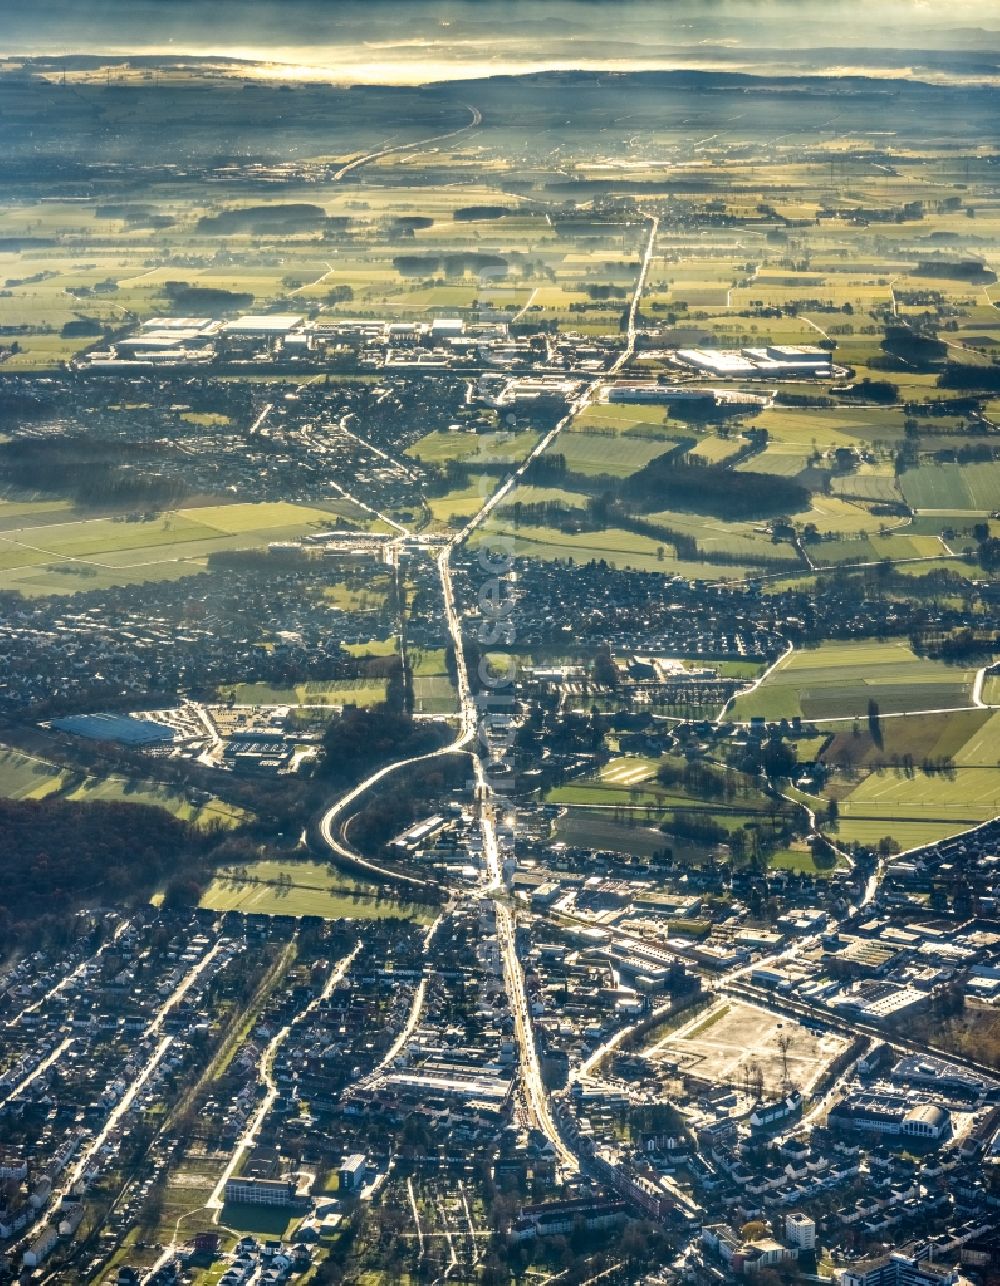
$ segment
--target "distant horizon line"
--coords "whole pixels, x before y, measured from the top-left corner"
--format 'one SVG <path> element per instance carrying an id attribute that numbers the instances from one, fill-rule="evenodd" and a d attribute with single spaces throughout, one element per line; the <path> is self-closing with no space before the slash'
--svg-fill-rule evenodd
<path id="1" fill-rule="evenodd" d="M 686 57 L 690 46 L 673 55 L 653 54 L 646 58 L 570 57 L 426 58 L 427 45 L 415 46 L 413 57 L 360 62 L 347 54 L 330 62 L 286 60 L 277 51 L 254 48 L 199 49 L 169 45 L 72 51 L 34 47 L 0 50 L 0 61 L 39 60 L 58 62 L 80 60 L 95 64 L 86 71 L 104 70 L 113 61 L 143 60 L 152 71 L 158 62 L 184 61 L 195 66 L 230 66 L 259 80 L 379 88 L 406 88 L 502 78 L 517 79 L 550 74 L 639 75 L 657 73 L 743 76 L 749 79 L 861 79 L 942 85 L 990 87 L 1000 83 L 1000 49 L 979 51 L 985 60 L 995 55 L 997 71 L 930 68 L 920 65 L 919 54 L 932 52 L 900 48 L 882 48 L 882 56 L 899 55 L 899 65 L 864 63 L 864 51 L 835 46 L 812 50 L 732 49 L 733 58 L 725 59 L 722 46 L 712 47 L 713 56 L 700 61 Z M 809 57 L 825 52 L 863 55 L 857 62 L 844 61 L 804 65 Z M 971 52 L 950 50 L 938 52 L 939 59 Z"/>

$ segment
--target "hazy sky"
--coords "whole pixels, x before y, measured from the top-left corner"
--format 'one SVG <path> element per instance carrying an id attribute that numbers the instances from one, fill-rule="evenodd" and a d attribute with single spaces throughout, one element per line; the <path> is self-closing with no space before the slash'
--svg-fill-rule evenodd
<path id="1" fill-rule="evenodd" d="M 827 46 L 866 50 L 978 50 L 1000 47 L 1000 2 L 993 0 L 807 0 L 0 0 L 0 54 L 172 52 L 199 55 L 220 54 L 287 63 L 354 80 L 411 80 L 568 66 L 647 66 L 697 62 L 699 45 L 709 65 L 719 45 L 731 51 L 730 58 L 758 48 L 792 52 Z"/>

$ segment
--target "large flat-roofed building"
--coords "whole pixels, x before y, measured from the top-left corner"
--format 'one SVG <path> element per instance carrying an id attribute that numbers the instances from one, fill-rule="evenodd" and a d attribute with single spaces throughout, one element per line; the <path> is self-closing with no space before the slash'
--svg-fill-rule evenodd
<path id="1" fill-rule="evenodd" d="M 830 352 L 820 346 L 802 345 L 777 345 L 764 348 L 750 348 L 739 350 L 723 350 L 687 348 L 676 350 L 675 361 L 688 369 L 730 379 L 791 378 L 823 378 L 832 375 L 832 360 Z"/>
<path id="2" fill-rule="evenodd" d="M 176 736 L 173 729 L 155 721 L 108 713 L 97 713 L 68 716 L 52 720 L 52 728 L 93 740 L 140 746 L 171 744 Z"/>
<path id="3" fill-rule="evenodd" d="M 930 1055 L 904 1055 L 892 1066 L 891 1077 L 894 1081 L 908 1084 L 929 1086 L 945 1094 L 954 1094 L 977 1099 L 1000 1096 L 1000 1081 Z"/>
<path id="4" fill-rule="evenodd" d="M 239 1177 L 226 1180 L 224 1193 L 226 1203 L 280 1207 L 288 1207 L 294 1205 L 296 1200 L 296 1186 L 292 1181 Z"/>
<path id="5" fill-rule="evenodd" d="M 617 383 L 608 390 L 607 399 L 610 403 L 639 403 L 656 404 L 714 402 L 714 391 L 710 389 L 661 384 L 654 382 Z"/>
<path id="6" fill-rule="evenodd" d="M 455 318 L 439 318 L 433 320 L 430 327 L 431 338 L 441 338 L 458 337 L 464 334 L 465 324 L 463 320 Z"/>
<path id="7" fill-rule="evenodd" d="M 757 368 L 753 362 L 738 352 L 732 351 L 692 349 L 680 349 L 676 354 L 682 363 L 697 370 L 703 370 L 719 376 L 732 377 L 753 377 L 757 372 Z"/>
<path id="8" fill-rule="evenodd" d="M 303 320 L 302 315 L 284 314 L 245 315 L 225 323 L 222 328 L 222 333 L 229 337 L 254 338 L 283 337 L 299 327 Z"/>

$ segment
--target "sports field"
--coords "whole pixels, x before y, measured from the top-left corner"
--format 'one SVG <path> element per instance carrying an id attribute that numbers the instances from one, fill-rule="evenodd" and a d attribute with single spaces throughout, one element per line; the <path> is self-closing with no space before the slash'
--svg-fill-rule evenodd
<path id="1" fill-rule="evenodd" d="M 949 709 L 970 706 L 975 671 L 917 657 L 906 643 L 895 639 L 882 642 L 823 643 L 819 647 L 796 651 L 781 660 L 757 689 L 736 699 L 731 715 L 739 721 L 759 716 L 772 720 L 799 716 L 810 719 L 866 718 L 870 699 L 878 703 L 882 715 L 907 711 Z"/>
<path id="2" fill-rule="evenodd" d="M 414 713 L 438 714 L 454 712 L 457 708 L 457 692 L 448 674 L 444 649 L 424 649 L 414 648 L 409 650 L 408 656 L 413 678 Z"/>

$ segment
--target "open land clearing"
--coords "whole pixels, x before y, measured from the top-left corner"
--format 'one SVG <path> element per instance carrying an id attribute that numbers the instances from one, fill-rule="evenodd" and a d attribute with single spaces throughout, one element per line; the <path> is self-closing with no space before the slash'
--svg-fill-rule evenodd
<path id="1" fill-rule="evenodd" d="M 220 699 L 241 706 L 301 706 L 342 707 L 347 705 L 368 706 L 377 704 L 385 700 L 387 681 L 383 679 L 311 681 L 298 684 L 293 687 L 279 687 L 264 683 L 248 683 L 226 686 L 220 690 Z"/>
<path id="2" fill-rule="evenodd" d="M 788 1081 L 805 1095 L 810 1092 L 836 1057 L 847 1048 L 847 1039 L 830 1033 L 810 1030 L 791 1019 L 745 1003 L 722 1001 L 716 1007 L 668 1035 L 648 1056 L 676 1060 L 682 1072 L 738 1088 L 743 1084 L 744 1069 L 753 1064 L 758 1065 L 763 1073 L 765 1093 L 776 1097 L 782 1092 L 784 1069 L 780 1040 L 783 1036 L 789 1039 L 787 1054 Z"/>
<path id="3" fill-rule="evenodd" d="M 369 919 L 400 918 L 429 923 L 434 918 L 428 908 L 404 903 L 382 895 L 378 886 L 350 880 L 320 863 L 293 859 L 287 862 L 263 861 L 240 867 L 238 871 L 218 874 L 203 895 L 201 905 L 216 911 L 239 911 L 245 914 L 315 916 L 329 919 Z"/>

